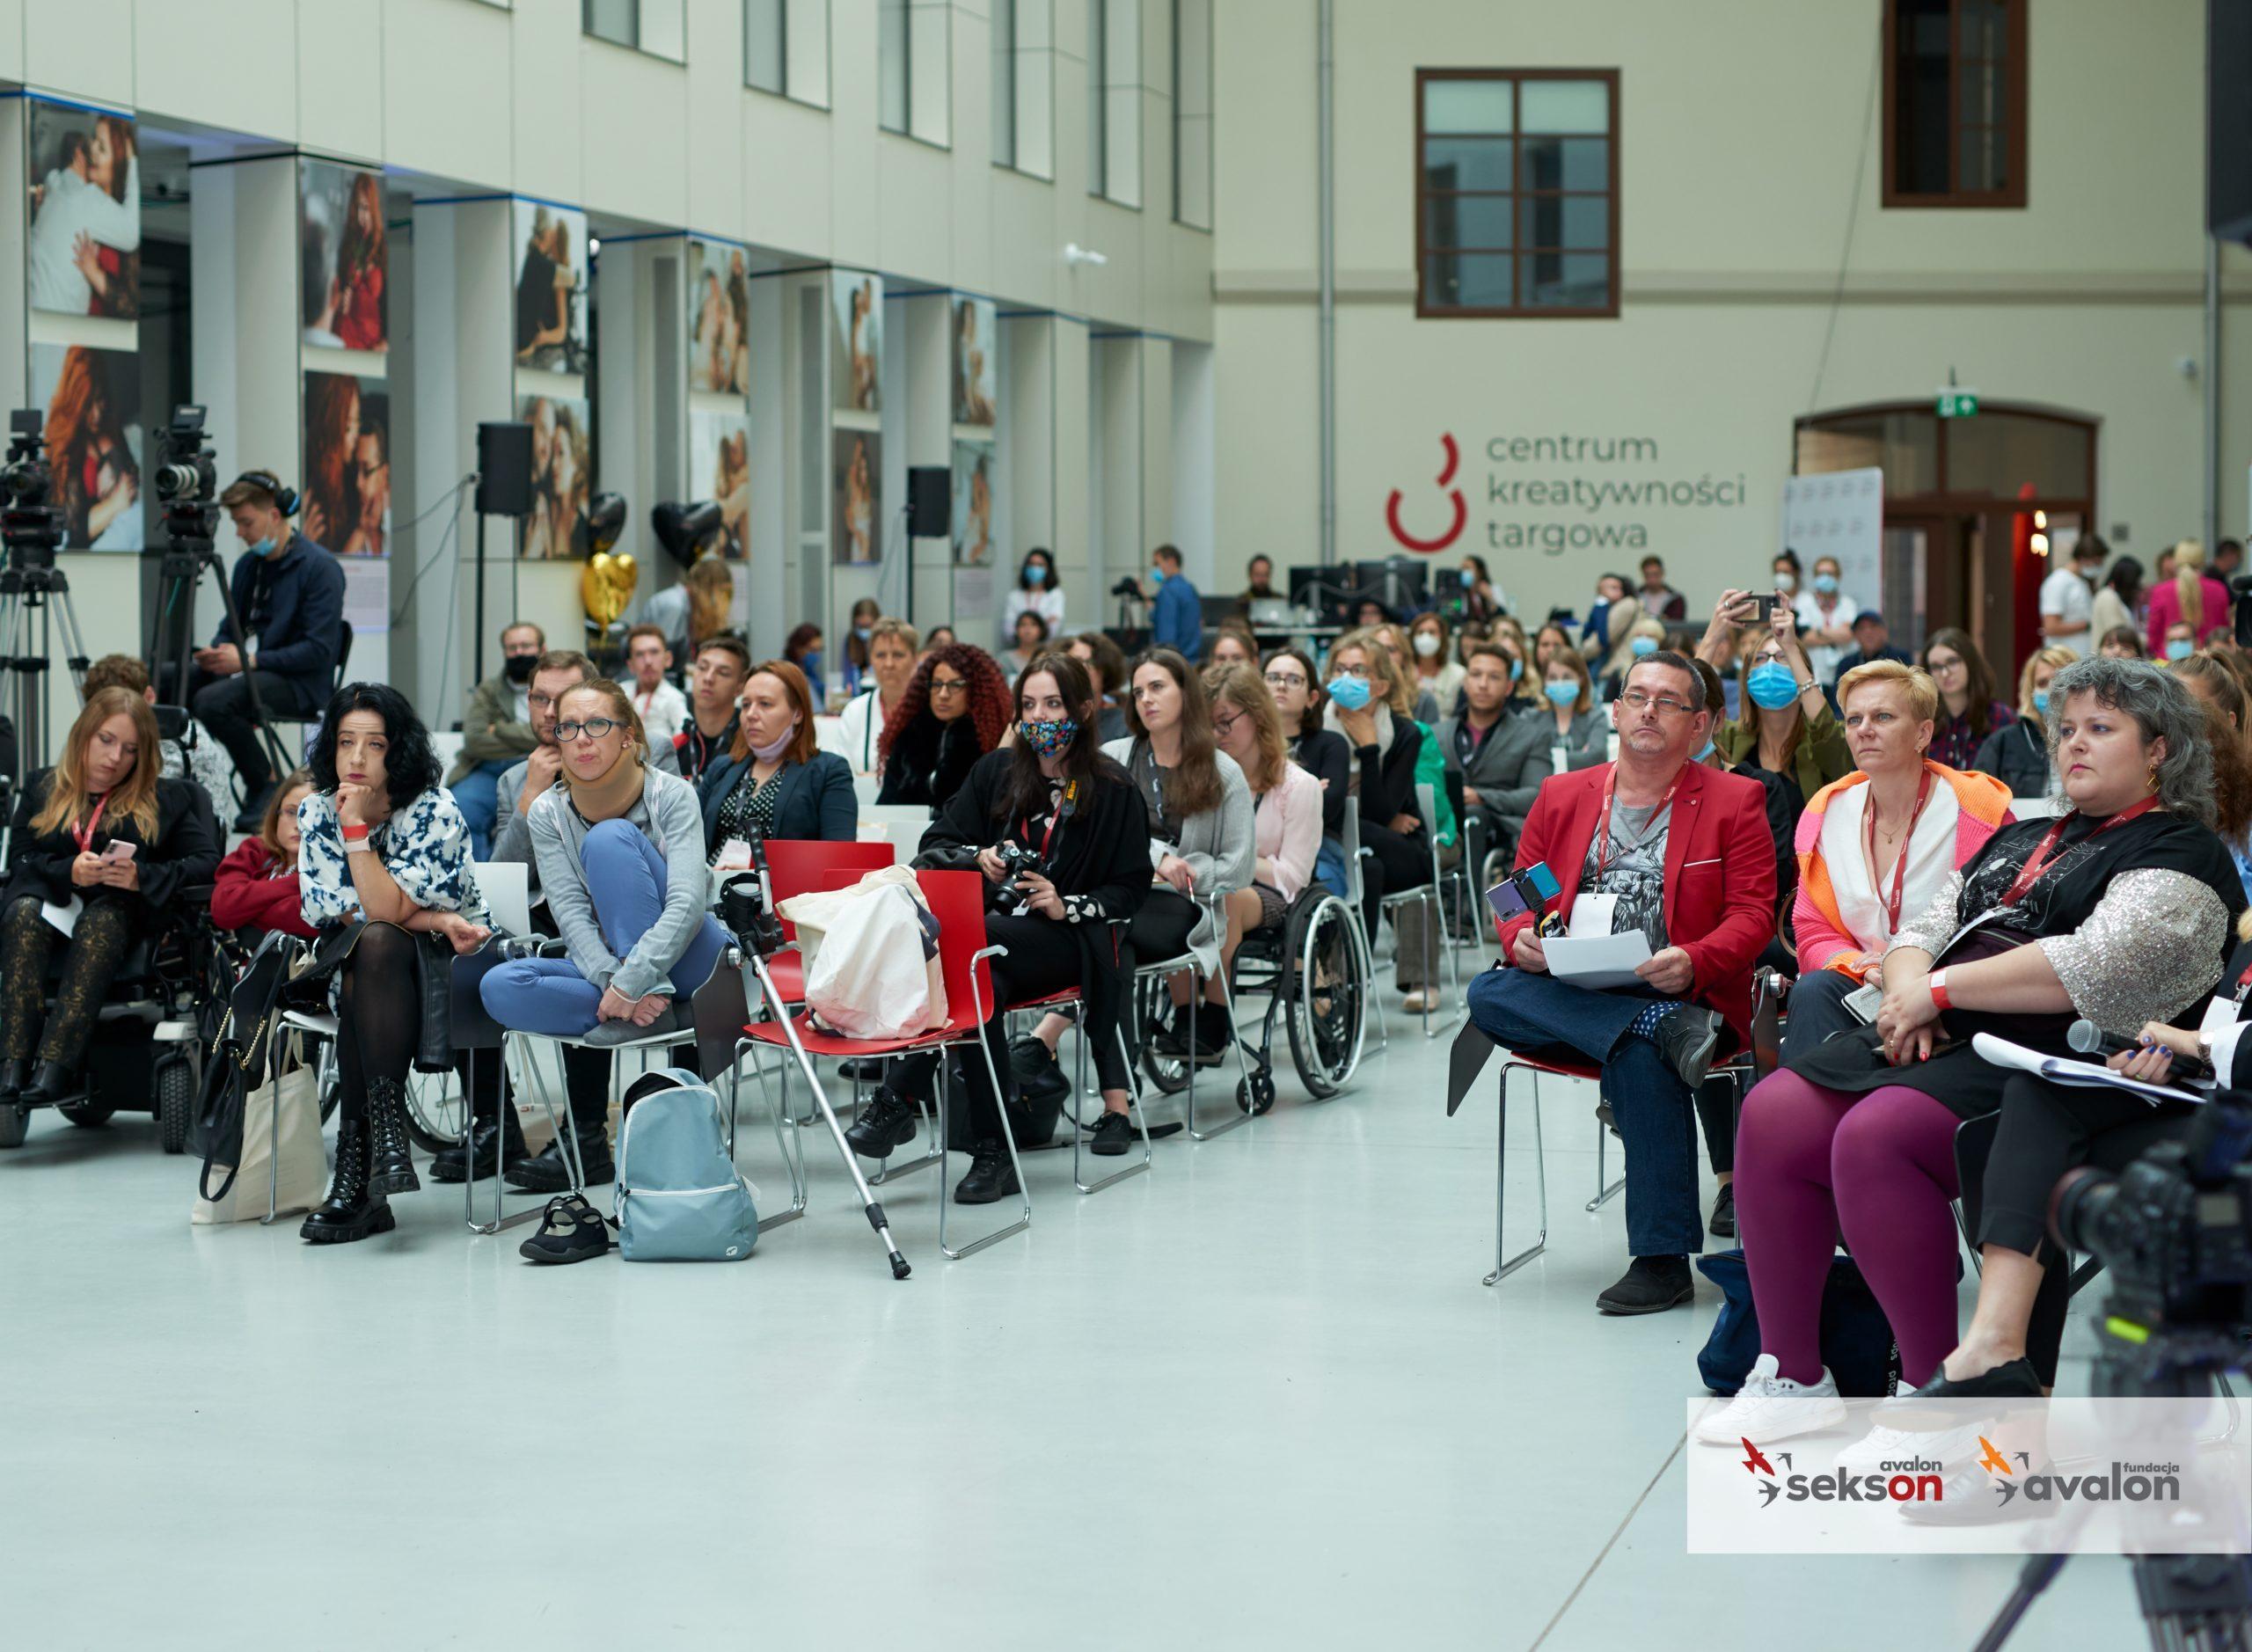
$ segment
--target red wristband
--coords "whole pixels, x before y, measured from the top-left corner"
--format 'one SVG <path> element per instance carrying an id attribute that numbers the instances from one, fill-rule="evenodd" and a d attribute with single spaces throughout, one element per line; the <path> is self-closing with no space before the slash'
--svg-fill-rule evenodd
<path id="1" fill-rule="evenodd" d="M 370 829 L 365 823 L 354 826 L 343 826 L 340 830 L 343 839 L 348 843 L 357 842 L 364 840 L 369 837 Z"/>
<path id="2" fill-rule="evenodd" d="M 1934 1007 L 1942 1012 L 1952 1007 L 1946 983 L 1946 969 L 1933 972 L 1928 977 L 1928 983 Z"/>

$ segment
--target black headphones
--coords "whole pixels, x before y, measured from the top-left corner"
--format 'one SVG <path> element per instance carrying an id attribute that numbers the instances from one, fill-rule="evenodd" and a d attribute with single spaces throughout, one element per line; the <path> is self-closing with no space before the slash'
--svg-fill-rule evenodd
<path id="1" fill-rule="evenodd" d="M 286 517 L 295 515 L 301 500 L 296 491 L 288 487 L 272 472 L 262 470 L 252 470 L 238 477 L 236 485 L 249 484 L 268 493 L 272 497 L 275 505 Z"/>

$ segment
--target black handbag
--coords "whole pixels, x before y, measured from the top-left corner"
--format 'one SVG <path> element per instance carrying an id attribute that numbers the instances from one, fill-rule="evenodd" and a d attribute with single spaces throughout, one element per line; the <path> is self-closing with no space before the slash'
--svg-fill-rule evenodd
<path id="1" fill-rule="evenodd" d="M 191 1138 L 203 1154 L 198 1188 L 204 1200 L 216 1202 L 230 1190 L 241 1157 L 246 1096 L 264 1084 L 292 955 L 290 938 L 277 932 L 266 937 L 252 954 L 230 993 L 204 1062 L 201 1088 Z M 215 1164 L 226 1166 L 224 1183 L 215 1192 L 208 1184 Z"/>

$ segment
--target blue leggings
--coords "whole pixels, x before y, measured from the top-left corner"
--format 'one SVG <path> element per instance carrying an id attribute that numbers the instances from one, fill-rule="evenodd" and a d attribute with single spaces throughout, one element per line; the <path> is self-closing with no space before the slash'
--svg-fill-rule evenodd
<path id="1" fill-rule="evenodd" d="M 591 830 L 581 852 L 581 868 L 605 944 L 622 960 L 657 920 L 664 906 L 667 864 L 654 844 L 639 829 L 623 822 L 605 822 Z M 596 1027 L 602 990 L 587 980 L 567 958 L 512 960 L 486 974 L 479 988 L 486 1009 L 508 1028 L 553 1036 L 581 1036 Z M 720 924 L 707 913 L 685 951 L 669 970 L 671 994 L 684 999 L 709 976 L 728 939 Z"/>

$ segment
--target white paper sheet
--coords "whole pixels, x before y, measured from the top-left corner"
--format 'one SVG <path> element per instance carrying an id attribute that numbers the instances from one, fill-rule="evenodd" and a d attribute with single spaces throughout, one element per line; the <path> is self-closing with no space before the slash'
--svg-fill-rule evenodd
<path id="1" fill-rule="evenodd" d="M 1641 979 L 1634 971 L 1652 955 L 1646 935 L 1639 929 L 1621 934 L 1549 938 L 1543 946 L 1549 969 L 1556 977 L 1585 988 L 1597 989 L 1638 984 Z"/>
<path id="2" fill-rule="evenodd" d="M 2046 1055 L 1989 1034 L 1978 1033 L 1972 1037 L 1973 1051 L 1992 1064 L 2033 1072 L 2056 1082 L 2087 1087 L 2110 1087 L 2130 1092 L 2153 1101 L 2205 1100 L 2212 1085 L 2199 1081 L 2185 1081 L 2181 1086 L 2156 1085 L 2137 1080 L 2095 1063 Z"/>
<path id="3" fill-rule="evenodd" d="M 42 917 L 52 926 L 67 938 L 73 935 L 78 917 L 83 909 L 83 898 L 74 895 L 67 903 L 60 905 L 42 901 L 40 910 Z"/>

